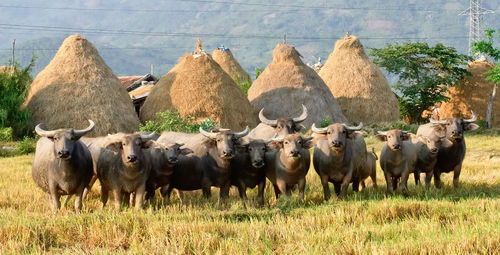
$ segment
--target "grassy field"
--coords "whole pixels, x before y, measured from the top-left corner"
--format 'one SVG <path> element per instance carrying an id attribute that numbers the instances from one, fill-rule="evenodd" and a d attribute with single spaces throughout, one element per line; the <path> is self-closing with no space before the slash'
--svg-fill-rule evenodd
<path id="1" fill-rule="evenodd" d="M 440 190 L 433 188 L 427 192 L 421 187 L 415 187 L 412 179 L 410 187 L 410 196 L 406 198 L 400 195 L 386 196 L 382 172 L 378 170 L 378 189 L 372 188 L 370 180 L 367 189 L 359 193 L 350 192 L 346 199 L 341 201 L 334 198 L 327 202 L 323 202 L 320 182 L 314 170 L 309 171 L 305 203 L 298 203 L 295 193 L 292 199 L 275 201 L 270 185 L 266 189 L 266 206 L 259 209 L 252 200 L 246 206 L 237 199 L 236 189 L 231 189 L 231 200 L 224 204 L 219 204 L 216 191 L 210 201 L 201 200 L 201 192 L 187 192 L 183 205 L 175 198 L 170 206 L 155 208 L 149 207 L 140 213 L 130 208 L 118 213 L 108 207 L 101 211 L 97 184 L 84 205 L 83 213 L 75 214 L 71 203 L 56 216 L 51 215 L 46 195 L 39 190 L 31 179 L 31 166 L 33 154 L 4 158 L 0 158 L 0 254 L 19 253 L 157 253 L 186 254 L 313 254 L 321 253 L 336 254 L 409 254 L 421 253 L 430 254 L 499 254 L 500 248 L 500 135 L 476 135 L 467 137 L 468 150 L 461 176 L 461 187 L 456 190 L 451 187 L 452 174 L 443 175 L 444 188 Z M 382 144 L 371 137 L 366 140 L 379 153 Z M 249 197 L 254 198 L 257 191 L 250 191 Z"/>

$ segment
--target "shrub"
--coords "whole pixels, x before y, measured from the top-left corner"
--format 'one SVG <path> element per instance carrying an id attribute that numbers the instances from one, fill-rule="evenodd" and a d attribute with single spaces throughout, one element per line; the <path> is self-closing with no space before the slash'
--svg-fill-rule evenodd
<path id="1" fill-rule="evenodd" d="M 264 68 L 260 67 L 256 67 L 255 70 L 255 79 L 257 79 L 264 70 Z"/>
<path id="2" fill-rule="evenodd" d="M 248 91 L 252 84 L 252 82 L 248 80 L 241 80 L 238 78 L 236 78 L 234 79 L 238 86 L 242 89 L 246 96 L 247 94 L 248 96 Z"/>
<path id="3" fill-rule="evenodd" d="M 178 112 L 174 111 L 166 110 L 167 111 L 156 113 L 156 120 L 152 121 L 146 121 L 145 124 L 140 126 L 140 131 L 155 132 L 159 134 L 165 131 L 169 131 L 189 133 L 194 133 L 198 132 L 200 126 L 207 130 L 211 129 L 211 128 L 220 126 L 219 124 L 210 118 L 199 123 L 194 123 L 195 117 L 189 116 L 185 119 L 182 118 Z"/>
<path id="4" fill-rule="evenodd" d="M 0 72 L 0 128 L 4 128 L 9 127 L 13 129 L 13 138 L 20 138 L 30 134 L 29 126 L 30 114 L 28 110 L 21 110 L 20 108 L 26 97 L 32 78 L 29 72 L 34 64 L 35 58 L 34 56 L 28 66 L 23 69 L 19 68 L 17 64 L 14 64 L 15 68 L 11 71 Z"/>
<path id="5" fill-rule="evenodd" d="M 412 133 L 416 134 L 419 125 L 417 124 L 408 124 L 402 121 L 395 121 L 393 122 L 389 122 L 373 123 L 364 125 L 362 131 L 366 132 L 369 135 L 376 135 L 378 130 L 379 131 L 385 131 L 393 129 L 398 129 L 402 130 L 409 131 Z"/>
<path id="6" fill-rule="evenodd" d="M 13 131 L 11 127 L 6 127 L 8 128 L 0 128 L 0 141 L 12 141 L 13 139 Z"/>
<path id="7" fill-rule="evenodd" d="M 327 116 L 321 121 L 320 126 L 322 128 L 329 126 L 330 122 L 330 118 Z"/>
<path id="8" fill-rule="evenodd" d="M 27 136 L 25 136 L 23 140 L 19 142 L 18 146 L 16 148 L 16 154 L 20 155 L 24 154 L 28 154 L 34 152 L 35 152 L 36 139 L 35 138 L 31 138 Z"/>

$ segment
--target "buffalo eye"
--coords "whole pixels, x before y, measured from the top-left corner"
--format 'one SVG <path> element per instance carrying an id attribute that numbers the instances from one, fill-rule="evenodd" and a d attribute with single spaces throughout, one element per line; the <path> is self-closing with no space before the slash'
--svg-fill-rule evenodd
<path id="1" fill-rule="evenodd" d="M 263 146 L 262 151 L 265 151 L 267 149 L 264 147 Z"/>
<path id="2" fill-rule="evenodd" d="M 287 140 L 286 142 L 285 140 L 284 144 L 288 144 Z"/>
<path id="3" fill-rule="evenodd" d="M 346 131 L 344 129 L 342 133 L 344 133 L 345 135 Z"/>
<path id="4" fill-rule="evenodd" d="M 329 132 L 328 130 L 327 134 L 331 134 L 330 130 Z"/>
<path id="5" fill-rule="evenodd" d="M 252 148 L 247 149 L 250 151 L 252 151 Z"/>

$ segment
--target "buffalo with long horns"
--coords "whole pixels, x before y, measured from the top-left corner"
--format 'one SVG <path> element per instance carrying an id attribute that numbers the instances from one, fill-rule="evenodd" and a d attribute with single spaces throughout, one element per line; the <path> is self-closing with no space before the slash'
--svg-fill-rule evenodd
<path id="1" fill-rule="evenodd" d="M 308 117 L 307 108 L 302 104 L 302 113 L 300 116 L 292 118 L 290 117 L 282 117 L 275 119 L 269 119 L 265 117 L 264 112 L 264 108 L 261 109 L 259 113 L 259 118 L 261 123 L 249 133 L 248 137 L 254 139 L 262 139 L 264 140 L 274 138 L 272 137 L 284 136 L 288 134 L 293 134 L 299 132 L 303 127 L 300 123 L 304 121 Z"/>

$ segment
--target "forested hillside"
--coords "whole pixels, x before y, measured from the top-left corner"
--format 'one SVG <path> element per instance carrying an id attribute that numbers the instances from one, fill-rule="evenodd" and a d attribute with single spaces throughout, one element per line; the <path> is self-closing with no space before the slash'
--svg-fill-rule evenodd
<path id="1" fill-rule="evenodd" d="M 8 0 L 0 2 L 0 65 L 10 60 L 12 39 L 16 39 L 16 56 L 22 64 L 27 63 L 34 52 L 39 59 L 33 71 L 36 75 L 48 63 L 65 37 L 74 33 L 82 34 L 95 44 L 103 57 L 118 76 L 148 73 L 153 63 L 156 75 L 163 75 L 175 64 L 180 56 L 194 50 L 196 38 L 201 38 L 205 49 L 210 52 L 220 44 L 230 48 L 245 69 L 253 74 L 255 67 L 264 67 L 271 59 L 271 51 L 286 33 L 288 43 L 296 46 L 303 57 L 304 62 L 315 62 L 318 56 L 326 59 L 333 48 L 335 41 L 347 32 L 358 36 L 366 47 L 380 47 L 395 41 L 426 41 L 432 44 L 439 42 L 455 47 L 461 52 L 467 52 L 468 17 L 458 15 L 469 7 L 469 2 L 465 0 L 456 1 L 434 0 L 385 1 L 297 0 L 278 0 L 274 1 L 254 0 L 214 0 L 152 1 L 107 1 L 101 0 L 83 1 Z M 483 0 L 483 6 L 488 9 L 496 10 L 496 14 L 485 15 L 484 26 L 493 28 L 500 23 L 498 2 L 494 0 Z"/>

